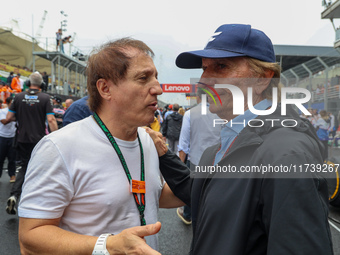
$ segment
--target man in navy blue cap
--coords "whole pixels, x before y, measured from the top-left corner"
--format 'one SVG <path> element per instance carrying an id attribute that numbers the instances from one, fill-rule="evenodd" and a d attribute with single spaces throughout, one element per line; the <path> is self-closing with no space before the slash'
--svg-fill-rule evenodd
<path id="1" fill-rule="evenodd" d="M 190 176 L 190 172 L 182 162 L 166 148 L 160 134 L 148 131 L 153 138 L 159 154 L 162 173 L 174 193 L 192 209 L 193 238 L 190 253 L 195 255 L 250 254 L 332 254 L 332 242 L 327 218 L 328 214 L 328 206 L 327 185 L 324 179 L 319 177 L 311 171 L 293 170 L 302 166 L 319 165 L 323 163 L 322 152 L 324 148 L 320 143 L 313 128 L 307 120 L 302 120 L 292 107 L 287 106 L 285 115 L 281 114 L 281 104 L 278 103 L 280 68 L 275 61 L 275 55 L 271 41 L 263 32 L 253 28 L 249 25 L 235 24 L 221 25 L 211 37 L 206 47 L 202 50 L 181 53 L 176 60 L 176 65 L 181 68 L 202 68 L 203 72 L 198 84 L 208 93 L 209 110 L 221 118 L 210 125 L 223 125 L 220 144 L 209 148 L 204 152 L 194 174 Z"/>

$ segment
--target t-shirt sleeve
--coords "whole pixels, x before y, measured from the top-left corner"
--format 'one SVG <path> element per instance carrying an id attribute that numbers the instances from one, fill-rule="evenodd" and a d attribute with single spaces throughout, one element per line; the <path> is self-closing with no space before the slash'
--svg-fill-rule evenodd
<path id="1" fill-rule="evenodd" d="M 9 111 L 16 113 L 16 106 L 17 100 L 16 102 L 15 97 L 12 103 L 9 108 Z"/>
<path id="2" fill-rule="evenodd" d="M 72 199 L 74 193 L 74 189 L 72 183 L 72 179 L 63 159 L 56 145 L 49 139 L 44 137 L 37 145 L 34 149 L 28 166 L 20 202 L 19 207 L 19 217 L 33 218 L 48 219 L 52 219 L 61 217 L 66 207 Z"/>
<path id="3" fill-rule="evenodd" d="M 53 110 L 53 106 L 51 101 L 49 99 L 46 104 L 46 114 L 54 114 Z"/>
<path id="4" fill-rule="evenodd" d="M 7 118 L 6 117 L 5 112 L 2 110 L 0 110 L 0 120 L 3 119 Z M 2 125 L 1 123 L 0 125 Z"/>

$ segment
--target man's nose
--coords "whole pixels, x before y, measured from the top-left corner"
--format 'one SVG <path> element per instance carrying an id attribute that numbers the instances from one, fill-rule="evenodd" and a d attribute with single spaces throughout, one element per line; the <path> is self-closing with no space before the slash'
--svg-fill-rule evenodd
<path id="1" fill-rule="evenodd" d="M 161 87 L 159 82 L 158 81 L 157 79 L 157 83 L 156 81 L 153 87 L 152 87 L 150 91 L 152 95 L 153 94 L 160 95 L 164 92 L 163 91 Z"/>

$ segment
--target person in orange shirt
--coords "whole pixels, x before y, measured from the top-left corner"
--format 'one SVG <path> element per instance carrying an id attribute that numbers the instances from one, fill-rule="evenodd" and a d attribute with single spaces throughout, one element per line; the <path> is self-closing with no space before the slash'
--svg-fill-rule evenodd
<path id="1" fill-rule="evenodd" d="M 6 99 L 11 96 L 12 93 L 14 93 L 14 91 L 10 89 L 10 87 L 6 84 L 1 84 L 0 82 L 0 99 L 3 100 L 4 103 Z"/>
<path id="2" fill-rule="evenodd" d="M 20 79 L 20 75 L 18 72 L 17 76 L 12 79 L 11 88 L 17 92 L 18 93 L 22 92 L 21 85 L 20 86 L 21 82 Z"/>
<path id="3" fill-rule="evenodd" d="M 0 85 L 0 101 L 1 99 L 3 103 L 5 100 L 5 92 L 7 91 L 3 84 L 1 82 Z M 0 110 L 1 108 L 1 106 L 2 102 L 0 105 Z"/>
<path id="4" fill-rule="evenodd" d="M 4 96 L 5 100 L 9 97 L 10 97 L 13 92 L 14 94 L 14 91 L 6 84 L 3 88 Z"/>

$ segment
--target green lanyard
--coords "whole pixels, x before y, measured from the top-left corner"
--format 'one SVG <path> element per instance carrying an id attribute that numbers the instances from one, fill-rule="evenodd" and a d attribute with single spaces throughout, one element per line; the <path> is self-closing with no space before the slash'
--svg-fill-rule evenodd
<path id="1" fill-rule="evenodd" d="M 131 186 L 132 184 L 132 179 L 127 164 L 121 151 L 113 136 L 100 118 L 95 112 L 93 116 L 95 120 L 105 134 L 108 139 L 116 152 L 128 179 L 128 180 Z M 139 201 L 137 193 L 133 193 L 134 199 L 136 203 L 140 216 L 140 218 L 141 226 L 146 225 L 146 222 L 144 217 L 145 205 L 145 193 L 141 193 L 140 195 L 141 201 Z M 137 136 L 139 144 L 141 157 L 141 181 L 145 181 L 144 166 L 144 157 L 142 145 L 138 134 L 137 132 Z"/>

